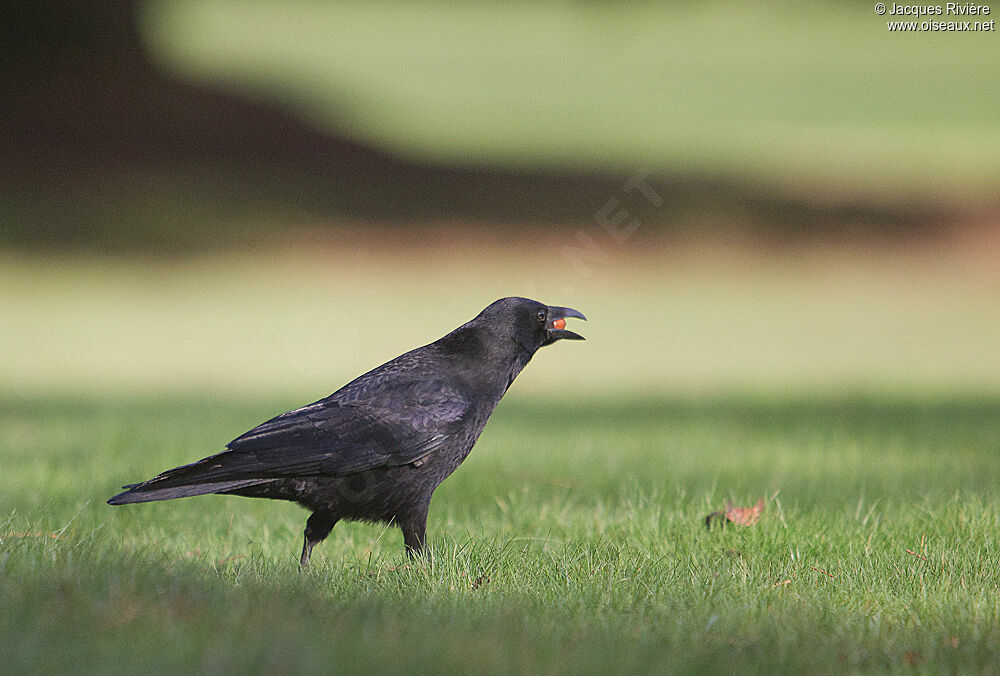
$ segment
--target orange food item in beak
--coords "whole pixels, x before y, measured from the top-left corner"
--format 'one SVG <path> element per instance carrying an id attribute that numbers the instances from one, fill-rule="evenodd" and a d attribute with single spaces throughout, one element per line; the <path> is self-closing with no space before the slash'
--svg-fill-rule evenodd
<path id="1" fill-rule="evenodd" d="M 561 330 L 565 329 L 566 323 L 565 319 L 557 319 L 552 321 L 552 326 L 554 329 Z"/>

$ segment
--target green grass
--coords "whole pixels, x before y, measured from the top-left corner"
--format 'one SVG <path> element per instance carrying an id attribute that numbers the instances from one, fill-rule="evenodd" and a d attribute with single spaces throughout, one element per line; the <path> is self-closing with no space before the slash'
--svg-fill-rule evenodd
<path id="1" fill-rule="evenodd" d="M 904 252 L 681 250 L 627 244 L 581 270 L 561 256 L 563 241 L 540 239 L 528 252 L 468 241 L 451 249 L 410 247 L 404 255 L 363 247 L 175 260 L 6 257 L 0 267 L 0 649 L 6 672 L 348 671 L 641 672 L 826 672 L 916 666 L 932 671 L 1000 671 L 1000 533 L 996 488 L 1000 483 L 1000 344 L 995 257 L 945 246 Z M 429 525 L 433 560 L 412 565 L 404 558 L 399 530 L 340 523 L 304 575 L 295 569 L 306 513 L 294 505 L 218 496 L 116 508 L 103 504 L 121 485 L 205 456 L 261 420 L 325 395 L 349 378 L 414 345 L 436 338 L 495 297 L 517 292 L 584 310 L 586 342 L 546 347 L 521 375 L 468 460 L 435 494 Z M 760 524 L 706 531 L 702 519 L 729 501 L 744 505 L 768 499 Z"/>
<path id="2" fill-rule="evenodd" d="M 995 196 L 1000 170 L 1000 136 L 995 120 L 1000 90 L 984 84 L 1000 80 L 1000 44 L 996 32 L 892 34 L 867 2 L 795 4 L 545 2 L 449 4 L 440 2 L 252 2 L 173 0 L 151 3 L 142 23 L 152 52 L 167 70 L 194 80 L 218 84 L 291 107 L 321 127 L 365 140 L 400 154 L 456 164 L 562 169 L 617 169 L 641 166 L 684 173 L 725 175 L 792 190 L 811 200 L 840 191 L 866 198 L 946 197 L 950 200 Z"/>
<path id="3" fill-rule="evenodd" d="M 822 672 L 916 666 L 932 671 L 998 670 L 1000 638 L 1000 527 L 995 496 L 1000 477 L 1000 400 L 985 398 L 929 400 L 866 398 L 557 400 L 526 397 L 513 388 L 471 457 L 436 493 L 430 517 L 432 560 L 407 563 L 398 530 L 342 523 L 314 555 L 314 566 L 302 575 L 294 566 L 306 513 L 293 505 L 217 496 L 115 509 L 102 503 L 118 486 L 212 451 L 240 431 L 298 400 L 266 399 L 244 404 L 203 397 L 5 398 L 0 402 L 0 608 L 0 651 L 7 671 L 355 671 L 469 671 L 570 673 L 692 671 Z M 769 500 L 760 523 L 750 528 L 705 529 L 702 518 L 728 500 L 746 504 L 763 495 Z"/>

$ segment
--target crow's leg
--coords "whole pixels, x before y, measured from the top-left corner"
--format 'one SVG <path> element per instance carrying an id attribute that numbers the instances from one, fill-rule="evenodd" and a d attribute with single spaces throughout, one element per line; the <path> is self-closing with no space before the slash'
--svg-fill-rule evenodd
<path id="1" fill-rule="evenodd" d="M 304 568 L 309 564 L 311 552 L 314 546 L 325 539 L 329 534 L 336 523 L 338 519 L 328 512 L 317 511 L 312 514 L 307 521 L 304 533 L 304 544 L 300 559 L 300 567 Z"/>
<path id="2" fill-rule="evenodd" d="M 407 517 L 399 520 L 399 524 L 403 533 L 405 547 L 408 555 L 411 559 L 423 553 L 426 543 L 426 533 L 427 511 L 428 504 Z"/>

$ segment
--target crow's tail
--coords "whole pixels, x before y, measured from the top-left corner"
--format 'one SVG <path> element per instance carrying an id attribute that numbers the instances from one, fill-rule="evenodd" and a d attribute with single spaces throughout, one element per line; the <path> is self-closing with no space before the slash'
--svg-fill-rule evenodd
<path id="1" fill-rule="evenodd" d="M 187 465 L 168 470 L 145 482 L 123 486 L 127 490 L 109 499 L 107 504 L 114 505 L 158 501 L 215 493 L 223 493 L 238 489 L 274 481 L 274 477 L 248 476 L 248 472 L 234 471 L 227 467 L 232 459 L 231 453 L 226 451 Z"/>
<path id="2" fill-rule="evenodd" d="M 232 490 L 269 482 L 274 479 L 251 479 L 202 483 L 174 486 L 167 486 L 157 485 L 158 481 L 155 479 L 141 484 L 123 487 L 129 489 L 111 498 L 106 502 L 110 505 L 118 505 L 166 500 L 215 493 L 224 493 Z"/>

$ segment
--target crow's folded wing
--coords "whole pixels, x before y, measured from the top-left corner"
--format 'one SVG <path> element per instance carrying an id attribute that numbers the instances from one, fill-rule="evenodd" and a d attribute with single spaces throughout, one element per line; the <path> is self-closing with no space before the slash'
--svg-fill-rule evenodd
<path id="1" fill-rule="evenodd" d="M 280 476 L 347 474 L 380 467 L 405 465 L 416 461 L 446 444 L 463 436 L 466 418 L 473 405 L 472 398 L 459 388 L 440 381 L 422 380 L 396 384 L 394 387 L 376 391 L 374 396 L 360 398 L 336 394 L 313 404 L 281 415 L 256 427 L 228 444 L 228 451 L 215 457 L 220 461 L 224 458 L 233 459 L 223 464 L 240 473 L 248 471 Z"/>
<path id="2" fill-rule="evenodd" d="M 170 489 L 200 485 L 233 488 L 279 478 L 324 475 L 333 476 L 412 463 L 452 442 L 463 443 L 470 427 L 466 422 L 473 411 L 474 399 L 462 388 L 441 380 L 396 380 L 387 388 L 384 383 L 369 383 L 360 379 L 325 399 L 278 416 L 258 426 L 229 443 L 228 450 L 197 462 L 167 471 L 115 498 L 119 502 L 161 499 L 205 492 L 197 488 L 180 492 Z M 144 494 L 166 496 L 142 498 Z"/>
<path id="3" fill-rule="evenodd" d="M 247 471 L 275 476 L 297 476 L 315 474 L 346 474 L 375 468 L 410 464 L 463 435 L 464 419 L 472 407 L 472 400 L 457 388 L 433 381 L 416 381 L 379 393 L 378 397 L 360 401 L 346 401 L 330 398 L 284 414 L 256 427 L 228 444 L 229 451 L 216 458 L 232 458 L 231 469 L 242 473 Z"/>

